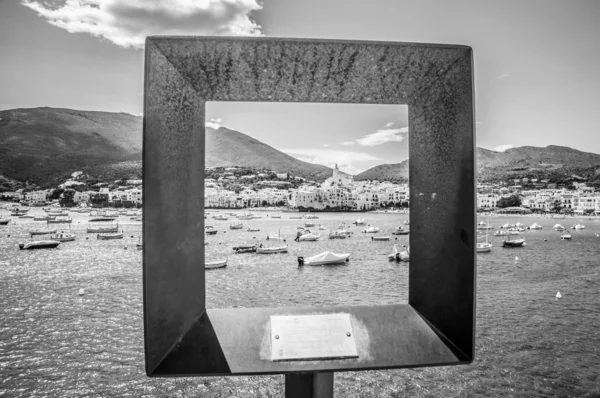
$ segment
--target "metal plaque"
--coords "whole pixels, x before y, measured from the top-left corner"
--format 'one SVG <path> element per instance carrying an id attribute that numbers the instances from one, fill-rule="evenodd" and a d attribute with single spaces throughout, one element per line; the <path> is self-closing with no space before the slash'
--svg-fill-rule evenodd
<path id="1" fill-rule="evenodd" d="M 271 316 L 271 357 L 273 361 L 309 360 L 324 359 L 357 358 L 358 356 L 349 314 L 326 314 L 320 315 Z"/>

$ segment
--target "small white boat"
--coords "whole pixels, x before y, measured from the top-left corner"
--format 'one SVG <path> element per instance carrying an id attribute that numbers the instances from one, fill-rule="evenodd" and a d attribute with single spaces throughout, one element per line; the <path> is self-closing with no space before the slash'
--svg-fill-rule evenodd
<path id="1" fill-rule="evenodd" d="M 308 219 L 319 219 L 319 217 L 313 214 L 308 214 L 303 218 Z"/>
<path id="2" fill-rule="evenodd" d="M 277 246 L 266 247 L 261 244 L 256 248 L 256 253 L 261 254 L 268 254 L 283 253 L 288 251 L 288 247 L 286 244 Z"/>
<path id="3" fill-rule="evenodd" d="M 320 237 L 320 235 L 314 234 L 310 232 L 306 232 L 308 233 L 303 233 L 295 239 L 299 242 L 302 241 L 317 241 Z"/>
<path id="4" fill-rule="evenodd" d="M 304 223 L 304 226 L 307 227 L 314 227 L 315 225 L 315 223 L 314 222 L 310 222 L 308 221 Z"/>
<path id="5" fill-rule="evenodd" d="M 509 235 L 509 232 L 500 230 L 497 230 L 494 234 L 494 236 L 502 236 Z"/>
<path id="6" fill-rule="evenodd" d="M 366 233 L 377 233 L 381 230 L 377 227 L 368 227 L 361 232 Z"/>
<path id="7" fill-rule="evenodd" d="M 101 216 L 99 217 L 94 217 L 89 219 L 88 222 L 107 222 L 114 221 L 115 219 L 115 217 L 109 217 Z"/>
<path id="8" fill-rule="evenodd" d="M 503 242 L 503 247 L 521 247 L 525 245 L 525 241 L 523 238 L 519 238 L 511 239 L 510 236 L 505 240 Z"/>
<path id="9" fill-rule="evenodd" d="M 111 233 L 97 234 L 97 239 L 99 240 L 103 240 L 122 239 L 123 237 L 123 233 L 121 232 L 119 233 Z"/>
<path id="10" fill-rule="evenodd" d="M 281 215 L 271 215 L 270 218 L 280 219 L 281 217 Z"/>
<path id="11" fill-rule="evenodd" d="M 409 220 L 405 220 L 404 223 L 405 225 L 409 225 L 410 224 Z"/>
<path id="12" fill-rule="evenodd" d="M 118 232 L 118 224 L 113 225 L 104 226 L 96 227 L 88 227 L 86 230 L 87 233 L 113 233 Z"/>
<path id="13" fill-rule="evenodd" d="M 240 221 L 239 223 L 231 223 L 229 227 L 231 230 L 242 229 L 243 229 L 243 225 Z"/>
<path id="14" fill-rule="evenodd" d="M 405 229 L 401 226 L 398 226 L 392 233 L 392 235 L 407 235 L 411 232 L 410 231 L 409 229 Z"/>
<path id="15" fill-rule="evenodd" d="M 208 235 L 213 235 L 217 234 L 218 230 L 211 226 L 206 226 L 205 229 L 205 233 Z"/>
<path id="16" fill-rule="evenodd" d="M 43 215 L 41 216 L 32 218 L 35 220 L 33 221 L 44 221 L 53 220 L 57 217 L 55 216 Z"/>
<path id="17" fill-rule="evenodd" d="M 319 225 L 318 229 L 321 230 L 325 230 L 326 229 L 324 225 Z"/>
<path id="18" fill-rule="evenodd" d="M 372 236 L 371 239 L 373 241 L 388 241 L 390 240 L 390 236 Z"/>
<path id="19" fill-rule="evenodd" d="M 19 218 L 22 219 L 32 219 L 36 218 L 32 215 L 28 214 L 23 214 L 25 215 L 20 215 Z"/>
<path id="20" fill-rule="evenodd" d="M 69 233 L 58 233 L 60 234 L 55 234 L 51 235 L 50 239 L 53 240 L 57 241 L 62 242 L 74 241 L 76 237 L 75 234 Z"/>
<path id="21" fill-rule="evenodd" d="M 47 224 L 53 224 L 68 223 L 72 223 L 72 219 L 70 218 L 56 218 L 54 219 L 49 219 L 47 220 Z"/>
<path id="22" fill-rule="evenodd" d="M 44 230 L 30 230 L 29 233 L 31 236 L 38 235 L 53 234 L 57 232 L 57 229 L 48 229 Z"/>
<path id="23" fill-rule="evenodd" d="M 476 245 L 476 252 L 479 253 L 487 252 L 491 252 L 492 246 L 492 244 L 488 242 L 488 236 L 487 234 L 485 235 L 486 241 L 484 242 L 477 242 Z M 477 238 L 479 239 L 484 237 L 485 236 L 481 236 Z"/>
<path id="24" fill-rule="evenodd" d="M 56 248 L 61 242 L 54 240 L 42 240 L 38 241 L 32 241 L 25 243 L 20 243 L 18 247 L 22 250 L 30 250 L 37 249 L 52 248 Z"/>
<path id="25" fill-rule="evenodd" d="M 329 239 L 343 239 L 348 238 L 352 235 L 351 234 L 349 231 L 345 230 L 339 230 L 335 231 L 331 231 L 329 234 Z"/>
<path id="26" fill-rule="evenodd" d="M 565 234 L 561 235 L 560 239 L 563 240 L 571 240 L 572 238 L 573 237 L 569 234 Z"/>
<path id="27" fill-rule="evenodd" d="M 225 221 L 228 220 L 228 217 L 224 215 L 216 215 L 212 217 L 215 220 L 221 220 Z"/>
<path id="28" fill-rule="evenodd" d="M 348 253 L 339 254 L 328 251 L 309 257 L 298 257 L 298 262 L 299 266 L 308 265 L 316 266 L 329 265 L 334 265 L 343 264 L 349 261 L 350 254 Z"/>
<path id="29" fill-rule="evenodd" d="M 482 221 L 478 223 L 477 228 L 479 230 L 486 230 L 493 229 L 493 226 L 483 221 Z"/>
<path id="30" fill-rule="evenodd" d="M 538 230 L 542 229 L 542 226 L 536 223 L 532 224 L 532 225 L 528 227 L 528 229 L 533 230 Z"/>
<path id="31" fill-rule="evenodd" d="M 388 259 L 391 261 L 409 261 L 409 257 L 410 257 L 408 247 L 405 251 L 399 252 L 396 245 L 394 243 L 393 247 L 393 251 L 389 256 L 388 254 Z"/>
<path id="32" fill-rule="evenodd" d="M 553 227 L 554 230 L 558 231 L 562 231 L 566 230 L 566 228 L 560 224 L 555 224 Z"/>
<path id="33" fill-rule="evenodd" d="M 254 227 L 248 227 L 247 230 L 249 232 L 259 232 L 260 230 L 260 228 Z"/>
<path id="34" fill-rule="evenodd" d="M 578 224 L 572 227 L 572 228 L 576 230 L 580 230 L 585 229 L 585 226 L 580 224 Z"/>
<path id="35" fill-rule="evenodd" d="M 210 262 L 206 262 L 205 265 L 205 269 L 215 269 L 222 268 L 226 267 L 227 263 L 227 259 L 222 259 L 224 260 L 218 260 Z"/>
<path id="36" fill-rule="evenodd" d="M 357 226 L 366 225 L 366 221 L 364 219 L 360 219 L 360 218 L 356 220 L 352 223 L 355 224 Z"/>

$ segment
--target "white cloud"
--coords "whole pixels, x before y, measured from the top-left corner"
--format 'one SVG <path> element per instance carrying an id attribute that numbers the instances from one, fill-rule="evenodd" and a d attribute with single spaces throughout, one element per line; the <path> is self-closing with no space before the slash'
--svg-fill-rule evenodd
<path id="1" fill-rule="evenodd" d="M 261 27 L 250 18 L 251 12 L 262 9 L 262 5 L 255 0 L 133 0 L 129 1 L 109 0 L 66 0 L 63 5 L 53 6 L 44 1 L 22 0 L 22 4 L 36 12 L 51 24 L 72 33 L 85 33 L 108 40 L 121 47 L 128 48 L 143 49 L 146 36 L 153 35 L 231 35 L 262 36 Z"/>
<path id="2" fill-rule="evenodd" d="M 353 145 L 356 143 L 353 141 L 344 141 L 346 142 L 342 142 L 341 145 L 347 146 L 351 145 Z"/>
<path id="3" fill-rule="evenodd" d="M 222 119 L 220 118 L 212 118 L 205 122 L 205 127 L 209 127 L 214 129 L 216 130 L 220 128 Z"/>
<path id="4" fill-rule="evenodd" d="M 502 79 L 507 78 L 511 75 L 507 74 L 502 74 L 496 79 Z"/>
<path id="5" fill-rule="evenodd" d="M 363 152 L 345 151 L 333 149 L 311 148 L 296 148 L 292 149 L 279 149 L 282 151 L 300 160 L 311 163 L 324 165 L 333 168 L 336 163 L 340 169 L 351 174 L 357 174 L 366 168 L 359 168 L 357 163 L 363 162 L 370 162 L 379 161 L 379 158 Z"/>
<path id="6" fill-rule="evenodd" d="M 509 149 L 514 148 L 515 148 L 515 146 L 511 144 L 504 144 L 506 145 L 501 145 L 496 147 L 491 150 L 499 152 L 504 152 Z"/>
<path id="7" fill-rule="evenodd" d="M 404 127 L 397 129 L 381 129 L 374 133 L 366 135 L 356 140 L 360 145 L 365 146 L 374 146 L 381 145 L 388 142 L 399 142 L 403 141 L 405 137 L 408 132 L 408 127 Z"/>

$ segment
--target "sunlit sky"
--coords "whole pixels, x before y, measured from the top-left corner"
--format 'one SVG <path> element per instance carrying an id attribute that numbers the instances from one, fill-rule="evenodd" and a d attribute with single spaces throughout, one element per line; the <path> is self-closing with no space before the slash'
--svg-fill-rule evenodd
<path id="1" fill-rule="evenodd" d="M 168 2 L 100 0 L 37 1 L 0 0 L 0 109 L 25 108 L 44 106 L 123 112 L 139 114 L 143 111 L 143 42 L 146 35 L 166 34 L 189 35 L 261 35 L 271 37 L 291 37 L 426 42 L 470 45 L 474 49 L 477 134 L 477 146 L 499 150 L 514 146 L 562 145 L 600 154 L 600 130 L 596 115 L 600 107 L 600 0 L 458 0 L 380 1 L 334 0 L 219 0 L 202 1 L 172 0 Z M 344 170 L 355 173 L 379 163 L 396 163 L 406 158 L 406 109 L 381 107 L 301 106 L 280 105 L 274 112 L 258 104 L 252 108 L 229 104 L 220 104 L 209 109 L 209 116 L 224 125 L 245 132 L 299 158 L 329 165 L 339 162 Z"/>

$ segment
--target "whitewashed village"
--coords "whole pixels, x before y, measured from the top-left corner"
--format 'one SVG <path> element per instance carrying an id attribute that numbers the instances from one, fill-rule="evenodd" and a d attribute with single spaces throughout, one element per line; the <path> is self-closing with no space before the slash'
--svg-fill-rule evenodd
<path id="1" fill-rule="evenodd" d="M 320 183 L 287 173 L 264 170 L 258 172 L 239 167 L 214 167 L 206 169 L 205 188 L 205 208 L 235 209 L 265 207 L 278 207 L 303 211 L 365 211 L 409 208 L 409 183 L 394 183 L 387 181 L 354 181 L 353 176 L 342 171 L 335 165 L 332 176 Z M 477 211 L 491 211 L 520 213 L 537 212 L 566 213 L 596 215 L 600 214 L 600 191 L 587 185 L 584 178 L 573 176 L 558 183 L 545 179 L 519 178 L 500 183 L 477 183 Z M 98 182 L 90 186 L 86 184 L 84 172 L 78 171 L 55 189 L 35 190 L 20 189 L 14 192 L 0 192 L 0 199 L 35 206 L 42 206 L 52 202 L 57 202 L 66 207 L 78 206 L 91 207 L 142 207 L 142 179 L 124 179 L 107 182 Z"/>

